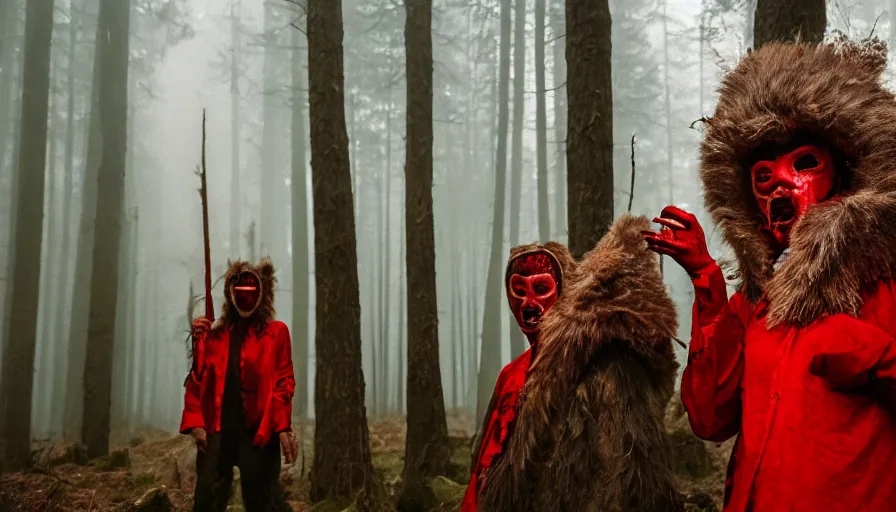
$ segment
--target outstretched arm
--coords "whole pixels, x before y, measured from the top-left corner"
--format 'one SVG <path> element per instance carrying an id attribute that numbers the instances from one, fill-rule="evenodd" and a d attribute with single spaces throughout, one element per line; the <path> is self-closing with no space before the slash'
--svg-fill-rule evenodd
<path id="1" fill-rule="evenodd" d="M 703 230 L 695 216 L 673 206 L 669 206 L 653 221 L 663 226 L 660 232 L 646 231 L 642 233 L 650 249 L 659 254 L 671 256 L 689 275 L 694 285 L 695 299 L 692 316 L 692 335 L 687 366 L 682 379 L 681 393 L 691 426 L 697 436 L 708 440 L 721 441 L 733 436 L 739 429 L 740 409 L 740 389 L 743 372 L 743 357 L 744 315 L 750 313 L 750 307 L 740 295 L 736 295 L 729 304 L 724 277 L 719 267 L 709 254 Z"/>

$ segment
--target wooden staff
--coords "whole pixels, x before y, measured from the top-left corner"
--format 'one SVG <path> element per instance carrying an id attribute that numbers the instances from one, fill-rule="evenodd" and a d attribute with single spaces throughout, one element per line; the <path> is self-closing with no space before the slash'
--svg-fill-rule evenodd
<path id="1" fill-rule="evenodd" d="M 214 322 L 214 310 L 212 296 L 209 225 L 206 171 L 206 110 L 203 108 L 202 129 L 201 170 L 200 174 L 201 184 L 200 193 L 202 208 L 204 245 L 205 283 L 205 316 L 212 322 Z"/>

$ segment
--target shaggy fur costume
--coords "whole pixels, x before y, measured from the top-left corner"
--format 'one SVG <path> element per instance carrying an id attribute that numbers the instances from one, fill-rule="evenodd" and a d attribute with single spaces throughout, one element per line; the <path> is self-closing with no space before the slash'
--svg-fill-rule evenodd
<path id="1" fill-rule="evenodd" d="M 804 327 L 821 316 L 842 313 L 857 315 L 862 305 L 862 294 L 882 279 L 892 279 L 896 268 L 896 102 L 892 93 L 884 89 L 881 76 L 886 64 L 886 47 L 876 39 L 861 45 L 841 38 L 831 44 L 817 46 L 804 44 L 768 44 L 744 57 L 722 82 L 716 114 L 706 121 L 708 127 L 701 149 L 701 176 L 705 192 L 705 204 L 737 258 L 742 292 L 754 304 L 765 295 L 769 300 L 768 327 L 785 323 Z M 791 254 L 776 273 L 771 239 L 759 229 L 762 221 L 751 187 L 746 161 L 752 151 L 765 141 L 785 141 L 800 129 L 822 138 L 844 155 L 847 176 L 839 176 L 846 189 L 836 198 L 811 207 L 790 233 Z"/>
<path id="2" fill-rule="evenodd" d="M 233 304 L 233 296 L 232 291 L 236 278 L 244 272 L 250 272 L 257 278 L 261 288 L 258 306 L 248 320 L 259 335 L 264 332 L 267 323 L 273 320 L 275 316 L 274 299 L 274 289 L 277 282 L 274 265 L 269 257 L 263 257 L 256 266 L 246 261 L 238 260 L 230 263 L 226 273 L 224 290 L 225 298 L 221 313 L 212 330 L 228 328 L 233 324 L 240 315 Z"/>
<path id="3" fill-rule="evenodd" d="M 485 511 L 665 512 L 678 510 L 678 496 L 674 484 L 670 452 L 663 424 L 665 407 L 673 392 L 677 367 L 671 343 L 677 328 L 676 309 L 663 284 L 656 255 L 649 252 L 640 232 L 650 227 L 647 218 L 626 216 L 618 220 L 608 233 L 577 267 L 569 266 L 562 295 L 542 320 L 537 355 L 521 393 L 519 411 L 507 446 L 488 471 L 480 494 L 479 509 Z"/>

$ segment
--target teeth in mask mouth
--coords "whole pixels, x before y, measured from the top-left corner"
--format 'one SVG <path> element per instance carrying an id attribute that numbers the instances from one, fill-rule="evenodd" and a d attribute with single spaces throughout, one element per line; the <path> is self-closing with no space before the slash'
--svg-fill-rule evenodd
<path id="1" fill-rule="evenodd" d="M 523 321 L 526 327 L 537 327 L 540 321 L 541 317 L 541 310 L 534 308 L 525 308 L 522 312 Z"/>
<path id="2" fill-rule="evenodd" d="M 769 207 L 769 212 L 770 220 L 774 223 L 786 223 L 794 220 L 796 213 L 796 209 L 791 199 L 786 197 L 778 198 L 772 200 Z"/>

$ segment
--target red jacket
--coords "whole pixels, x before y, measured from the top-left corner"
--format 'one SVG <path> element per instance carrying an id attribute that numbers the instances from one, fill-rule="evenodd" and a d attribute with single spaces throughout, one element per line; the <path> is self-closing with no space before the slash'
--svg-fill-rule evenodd
<path id="1" fill-rule="evenodd" d="M 701 438 L 720 442 L 738 434 L 726 484 L 726 512 L 841 511 L 896 512 L 896 402 L 892 401 L 896 370 L 896 298 L 892 283 L 886 282 L 867 292 L 858 319 L 841 313 L 823 317 L 803 328 L 780 325 L 768 331 L 766 325 L 767 302 L 761 301 L 754 308 L 739 292 L 728 301 L 723 274 L 715 263 L 694 277 L 696 296 L 688 364 L 682 379 L 681 396 L 694 432 Z M 820 378 L 809 371 L 814 357 L 819 354 L 845 354 L 840 364 L 830 365 L 829 378 Z M 864 380 L 873 369 L 877 380 L 863 386 Z"/>
<path id="2" fill-rule="evenodd" d="M 493 459 L 504 450 L 507 439 L 511 433 L 514 419 L 516 415 L 520 392 L 526 380 L 528 369 L 532 359 L 531 347 L 503 368 L 497 379 L 492 398 L 484 416 L 484 427 L 481 432 L 470 481 L 466 490 L 461 510 L 463 512 L 476 512 L 478 495 L 481 484 L 480 479 L 485 477 Z"/>
<path id="3" fill-rule="evenodd" d="M 265 446 L 276 433 L 291 430 L 291 413 L 295 382 L 291 351 L 291 341 L 288 327 L 281 321 L 270 321 L 260 337 L 254 327 L 249 328 L 241 348 L 241 374 L 243 407 L 247 426 L 259 428 L 252 444 L 256 446 Z M 222 402 L 229 355 L 229 328 L 214 329 L 203 339 L 199 341 L 196 370 L 192 371 L 187 381 L 180 432 L 185 434 L 195 427 L 204 428 L 209 434 L 220 431 Z"/>

